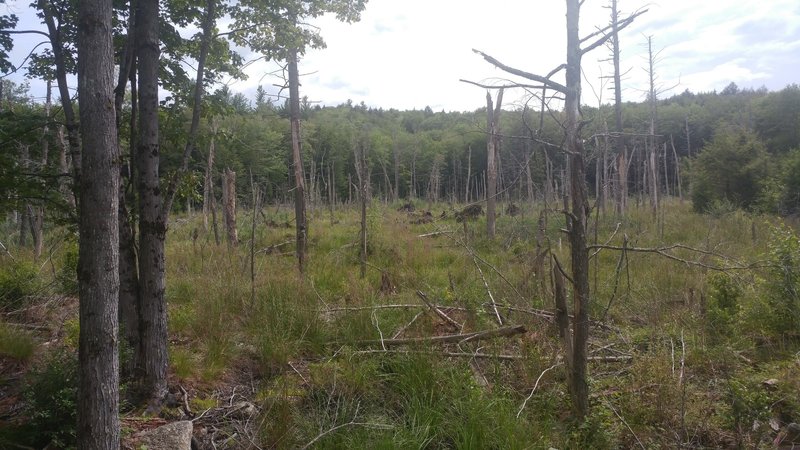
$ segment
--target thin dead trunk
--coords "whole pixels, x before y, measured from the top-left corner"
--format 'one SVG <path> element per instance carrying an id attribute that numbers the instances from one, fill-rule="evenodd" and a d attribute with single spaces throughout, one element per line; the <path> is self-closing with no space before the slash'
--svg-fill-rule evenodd
<path id="1" fill-rule="evenodd" d="M 305 198 L 305 179 L 303 171 L 300 125 L 299 82 L 298 61 L 298 50 L 292 47 L 289 51 L 288 62 L 288 68 L 290 99 L 290 118 L 293 162 L 294 166 L 295 186 L 294 192 L 295 198 L 296 240 L 296 250 L 299 271 L 302 275 L 305 270 L 307 243 L 307 228 Z"/>
<path id="2" fill-rule="evenodd" d="M 471 145 L 468 145 L 468 149 L 467 162 L 468 165 L 467 170 L 465 193 L 465 203 L 470 203 L 470 189 L 471 185 L 470 181 L 471 177 L 471 158 L 472 150 Z"/>
<path id="3" fill-rule="evenodd" d="M 223 174 L 222 189 L 223 214 L 228 242 L 229 246 L 238 246 L 238 233 L 236 223 L 236 173 L 226 168 Z"/>
<path id="4" fill-rule="evenodd" d="M 215 145 L 216 135 L 218 131 L 218 121 L 214 118 L 210 118 L 210 129 L 211 133 L 204 179 L 203 213 L 204 230 L 208 232 L 208 215 L 211 209 L 212 198 L 213 194 L 213 168 L 215 156 Z"/>
<path id="5" fill-rule="evenodd" d="M 503 89 L 499 89 L 497 96 L 495 108 L 493 108 L 491 94 L 487 91 L 487 187 L 486 191 L 487 199 L 487 234 L 490 239 L 495 238 L 496 224 L 496 205 L 497 183 L 497 168 L 499 145 L 499 122 L 502 104 L 503 93 Z"/>

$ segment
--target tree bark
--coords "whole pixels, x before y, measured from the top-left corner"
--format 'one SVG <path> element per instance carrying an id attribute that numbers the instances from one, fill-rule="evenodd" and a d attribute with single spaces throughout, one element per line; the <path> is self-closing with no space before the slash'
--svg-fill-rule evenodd
<path id="1" fill-rule="evenodd" d="M 42 13 L 43 18 L 48 30 L 55 67 L 56 77 L 64 118 L 64 124 L 67 130 L 67 136 L 69 144 L 69 152 L 72 163 L 73 177 L 73 199 L 77 206 L 79 201 L 78 188 L 80 184 L 81 168 L 81 145 L 79 131 L 67 82 L 67 71 L 63 43 L 61 39 L 60 28 L 56 26 L 51 4 L 46 0 L 38 0 L 38 6 Z"/>
<path id="2" fill-rule="evenodd" d="M 125 89 L 129 80 L 131 84 L 131 109 L 129 127 L 129 159 L 121 158 L 118 206 L 119 247 L 119 313 L 120 333 L 134 353 L 133 362 L 137 361 L 140 343 L 139 334 L 139 284 L 135 229 L 132 222 L 128 205 L 133 181 L 133 161 L 135 157 L 136 142 L 137 94 L 135 68 L 135 32 L 136 8 L 135 1 L 130 4 L 130 13 L 128 25 L 128 33 L 115 90 L 115 104 L 118 145 L 122 124 L 122 107 L 125 95 Z"/>
<path id="3" fill-rule="evenodd" d="M 487 187 L 486 191 L 487 199 L 487 234 L 490 239 L 494 238 L 495 234 L 497 179 L 497 153 L 499 149 L 499 121 L 502 104 L 503 89 L 499 89 L 497 96 L 495 109 L 493 110 L 491 94 L 487 91 Z"/>
<path id="4" fill-rule="evenodd" d="M 612 34 L 611 38 L 612 48 L 612 56 L 614 68 L 614 86 L 615 102 L 614 106 L 615 118 L 615 131 L 617 135 L 614 140 L 615 149 L 617 153 L 618 173 L 617 200 L 616 205 L 617 213 L 621 215 L 625 215 L 628 194 L 627 189 L 627 148 L 623 135 L 621 84 L 619 34 L 619 13 L 617 5 L 617 0 L 612 0 L 611 14 L 612 16 Z"/>
<path id="5" fill-rule="evenodd" d="M 215 145 L 216 135 L 218 131 L 218 124 L 213 117 L 210 121 L 210 129 L 211 133 L 204 179 L 203 213 L 204 230 L 208 232 L 208 215 L 212 208 L 213 184 L 213 168 L 215 156 Z M 217 244 L 219 243 L 217 237 Z"/>
<path id="6" fill-rule="evenodd" d="M 582 50 L 580 46 L 579 25 L 580 0 L 567 0 L 567 54 L 565 108 L 566 118 L 565 125 L 566 139 L 565 143 L 570 165 L 570 213 L 568 217 L 568 230 L 572 268 L 574 313 L 573 334 L 573 361 L 570 376 L 570 391 L 575 415 L 582 420 L 588 415 L 589 406 L 586 373 L 589 330 L 589 314 L 588 307 L 590 300 L 589 275 L 589 262 L 586 235 L 587 219 L 589 211 L 584 164 L 584 150 L 580 134 L 582 117 L 580 109 L 581 77 L 581 64 Z"/>
<path id="7" fill-rule="evenodd" d="M 113 108 L 114 66 L 112 39 L 112 2 L 108 0 L 86 0 L 79 3 L 78 50 L 78 86 L 83 144 L 82 172 L 93 174 L 80 183 L 79 238 L 79 376 L 78 409 L 78 447 L 84 449 L 118 449 L 120 444 L 119 401 L 118 320 L 117 306 L 119 290 L 118 266 L 118 232 L 119 150 L 117 145 L 115 112 Z"/>
<path id="8" fill-rule="evenodd" d="M 165 260 L 164 247 L 167 228 L 166 217 L 163 211 L 163 198 L 159 178 L 160 157 L 158 103 L 159 37 L 158 33 L 159 5 L 157 0 L 140 0 L 137 19 L 136 52 L 138 60 L 139 134 L 136 158 L 137 174 L 137 188 L 139 195 L 139 219 L 140 247 L 139 268 L 141 304 L 140 309 L 140 340 L 139 363 L 145 395 L 149 396 L 152 408 L 159 408 L 167 392 L 166 374 L 168 362 L 167 349 L 167 313 L 165 295 Z"/>
<path id="9" fill-rule="evenodd" d="M 305 197 L 305 182 L 302 155 L 300 127 L 299 77 L 298 66 L 298 51 L 295 47 L 289 50 L 288 62 L 290 118 L 293 162 L 294 166 L 295 186 L 296 249 L 299 271 L 302 275 L 305 271 L 307 244 L 307 227 Z"/>

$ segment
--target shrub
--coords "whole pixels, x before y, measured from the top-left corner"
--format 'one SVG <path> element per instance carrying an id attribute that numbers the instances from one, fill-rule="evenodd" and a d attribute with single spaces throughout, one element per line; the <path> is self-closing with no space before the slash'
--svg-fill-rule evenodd
<path id="1" fill-rule="evenodd" d="M 19 306 L 25 298 L 30 296 L 36 293 L 40 286 L 38 275 L 38 271 L 32 263 L 21 261 L 15 261 L 0 270 L 0 309 L 15 308 Z"/>
<path id="2" fill-rule="evenodd" d="M 783 225 L 773 228 L 768 246 L 768 258 L 770 266 L 767 282 L 767 298 L 772 311 L 772 323 L 774 330 L 779 333 L 797 332 L 800 328 L 800 239 L 788 226 Z"/>
<path id="3" fill-rule="evenodd" d="M 709 297 L 710 301 L 708 311 L 708 316 L 709 324 L 712 333 L 719 335 L 729 335 L 734 324 L 739 307 L 739 302 L 742 295 L 742 290 L 734 281 L 731 277 L 726 274 L 712 274 L 709 278 Z"/>
<path id="4" fill-rule="evenodd" d="M 40 448 L 51 442 L 56 448 L 73 448 L 76 442 L 77 418 L 77 359 L 74 353 L 61 352 L 53 355 L 46 360 L 42 367 L 35 369 L 29 373 L 28 380 L 23 392 L 23 396 L 26 401 L 25 410 L 30 420 L 29 424 L 35 436 L 31 436 L 36 446 Z"/>

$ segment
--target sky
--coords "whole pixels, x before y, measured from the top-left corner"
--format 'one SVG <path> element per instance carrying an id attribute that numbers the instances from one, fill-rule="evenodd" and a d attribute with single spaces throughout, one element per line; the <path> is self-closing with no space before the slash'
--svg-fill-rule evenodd
<path id="1" fill-rule="evenodd" d="M 337 105 L 350 100 L 373 107 L 457 111 L 473 110 L 485 105 L 485 90 L 459 81 L 465 79 L 486 84 L 505 84 L 511 78 L 485 61 L 471 49 L 481 50 L 506 64 L 532 73 L 545 74 L 565 61 L 565 2 L 557 0 L 369 0 L 360 22 L 352 24 L 339 23 L 331 16 L 314 20 L 327 44 L 325 49 L 307 51 L 300 62 L 301 94 L 322 105 Z M 772 91 L 800 81 L 800 3 L 796 0 L 663 0 L 659 2 L 619 0 L 620 17 L 641 9 L 649 10 L 621 33 L 623 100 L 641 101 L 648 86 L 646 37 L 651 36 L 658 57 L 655 69 L 662 97 L 688 90 L 694 92 L 719 91 L 733 81 L 741 88 L 765 86 Z M 594 105 L 614 99 L 610 83 L 601 77 L 612 74 L 608 48 L 601 47 L 583 57 L 584 82 L 582 103 Z M 246 66 L 247 80 L 224 80 L 231 90 L 253 97 L 259 83 L 270 92 L 276 92 L 275 64 L 261 61 Z M 581 36 L 587 35 L 609 23 L 608 0 L 586 0 L 581 12 Z M 38 26 L 25 0 L 17 3 L 11 0 L 6 4 L 26 21 L 20 27 Z M 524 92 L 506 92 L 506 108 L 525 103 Z M 12 63 L 19 64 L 35 42 L 19 46 L 12 55 Z M 258 57 L 244 52 L 246 60 Z"/>

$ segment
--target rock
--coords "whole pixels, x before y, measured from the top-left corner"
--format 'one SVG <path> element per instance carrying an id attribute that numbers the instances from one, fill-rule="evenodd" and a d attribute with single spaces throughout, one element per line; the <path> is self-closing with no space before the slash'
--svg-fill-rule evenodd
<path id="1" fill-rule="evenodd" d="M 779 383 L 779 380 L 772 378 L 774 379 L 769 379 L 762 382 L 762 385 L 766 388 L 771 389 L 775 389 Z"/>
<path id="2" fill-rule="evenodd" d="M 782 443 L 800 444 L 800 424 L 795 423 L 791 423 L 787 426 L 786 433 L 786 437 Z"/>
<path id="3" fill-rule="evenodd" d="M 191 450 L 191 445 L 193 426 L 192 421 L 176 421 L 157 428 L 139 433 L 136 437 L 137 445 L 135 449 L 145 445 L 148 450 Z"/>

